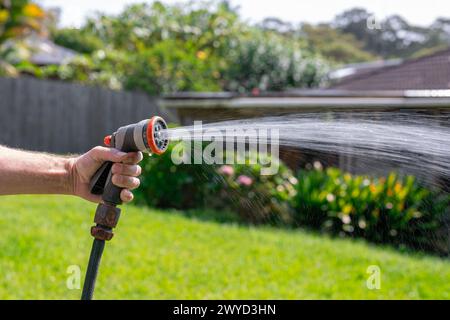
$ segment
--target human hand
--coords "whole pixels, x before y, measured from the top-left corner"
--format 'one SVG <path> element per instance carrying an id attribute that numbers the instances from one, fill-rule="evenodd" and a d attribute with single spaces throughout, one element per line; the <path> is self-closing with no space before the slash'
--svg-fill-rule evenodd
<path id="1" fill-rule="evenodd" d="M 120 194 L 122 202 L 129 202 L 133 200 L 133 195 L 131 191 L 139 186 L 140 181 L 137 177 L 141 174 L 141 168 L 138 164 L 143 158 L 142 152 L 132 152 L 128 153 L 122 152 L 116 149 L 98 146 L 92 149 L 79 157 L 70 159 L 69 162 L 70 182 L 73 194 L 89 201 L 97 203 L 102 202 L 101 195 L 95 195 L 90 193 L 89 184 L 92 177 L 105 161 L 110 161 L 114 162 L 112 169 L 112 182 L 117 186 L 124 188 Z"/>

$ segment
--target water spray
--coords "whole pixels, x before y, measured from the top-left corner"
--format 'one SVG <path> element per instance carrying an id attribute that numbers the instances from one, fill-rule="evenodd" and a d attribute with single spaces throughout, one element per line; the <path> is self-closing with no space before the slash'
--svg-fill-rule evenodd
<path id="1" fill-rule="evenodd" d="M 111 240 L 114 234 L 112 230 L 117 225 L 121 211 L 117 206 L 121 204 L 120 194 L 123 189 L 114 185 L 111 180 L 112 176 L 111 170 L 113 163 L 108 161 L 103 164 L 94 175 L 90 183 L 90 189 L 91 193 L 102 196 L 103 203 L 98 204 L 94 219 L 95 226 L 91 226 L 91 234 L 94 238 L 93 245 L 91 251 L 81 299 L 88 300 L 92 299 L 99 267 L 106 240 L 107 241 Z M 135 152 L 139 151 L 153 153 L 159 155 L 166 151 L 169 143 L 165 130 L 167 130 L 167 124 L 161 117 L 155 116 L 150 119 L 143 120 L 137 123 L 121 127 L 111 135 L 105 137 L 104 142 L 106 146 L 112 147 L 120 150 L 124 152 Z"/>

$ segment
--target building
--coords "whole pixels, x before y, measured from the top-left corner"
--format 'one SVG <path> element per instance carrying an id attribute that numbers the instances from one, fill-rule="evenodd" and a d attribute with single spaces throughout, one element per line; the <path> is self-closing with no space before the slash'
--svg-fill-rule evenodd
<path id="1" fill-rule="evenodd" d="M 329 72 L 328 76 L 330 80 L 334 83 L 342 81 L 344 78 L 353 77 L 358 75 L 366 74 L 385 67 L 397 65 L 402 63 L 404 61 L 401 59 L 393 59 L 391 60 L 381 60 L 368 62 L 348 64 L 337 68 Z"/>
<path id="2" fill-rule="evenodd" d="M 341 90 L 423 90 L 440 90 L 450 89 L 450 48 L 424 57 L 408 60 L 401 63 L 388 65 L 380 68 L 374 68 L 365 72 L 358 72 L 343 78 L 330 88 Z"/>
<path id="3" fill-rule="evenodd" d="M 68 62 L 74 58 L 78 54 L 72 50 L 58 45 L 46 38 L 41 37 L 37 36 L 32 36 L 25 39 L 25 42 L 32 52 L 30 60 L 33 64 L 41 66 L 48 65 L 60 65 Z"/>

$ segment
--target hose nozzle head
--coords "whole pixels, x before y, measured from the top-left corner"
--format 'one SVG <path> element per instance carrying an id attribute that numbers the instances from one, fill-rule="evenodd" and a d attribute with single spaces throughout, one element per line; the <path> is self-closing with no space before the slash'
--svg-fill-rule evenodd
<path id="1" fill-rule="evenodd" d="M 169 142 L 167 131 L 168 128 L 166 122 L 162 118 L 158 116 L 153 116 L 148 122 L 146 130 L 147 145 L 151 151 L 151 152 L 159 155 L 165 152 L 168 148 Z"/>
<path id="2" fill-rule="evenodd" d="M 105 145 L 116 148 L 123 151 L 128 152 L 138 151 L 154 153 L 158 155 L 162 154 L 167 150 L 169 143 L 168 133 L 167 131 L 168 127 L 164 119 L 158 116 L 155 116 L 149 119 L 143 120 L 137 123 L 121 127 L 114 133 L 110 136 L 105 137 L 104 141 Z"/>

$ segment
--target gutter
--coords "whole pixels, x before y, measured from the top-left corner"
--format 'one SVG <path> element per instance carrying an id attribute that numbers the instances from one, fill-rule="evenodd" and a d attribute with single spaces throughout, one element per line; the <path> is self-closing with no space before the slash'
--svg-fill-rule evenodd
<path id="1" fill-rule="evenodd" d="M 262 96 L 237 96 L 222 94 L 216 97 L 212 93 L 193 96 L 184 93 L 182 96 L 172 95 L 164 97 L 160 100 L 162 107 L 178 109 L 188 108 L 205 109 L 305 109 L 312 108 L 316 109 L 327 108 L 361 108 L 365 109 L 388 108 L 443 108 L 441 107 L 450 108 L 450 90 L 409 90 L 400 92 L 343 92 L 339 91 L 334 93 L 313 91 L 311 92 L 303 92 L 297 95 L 289 94 L 272 96 L 268 95 Z"/>

